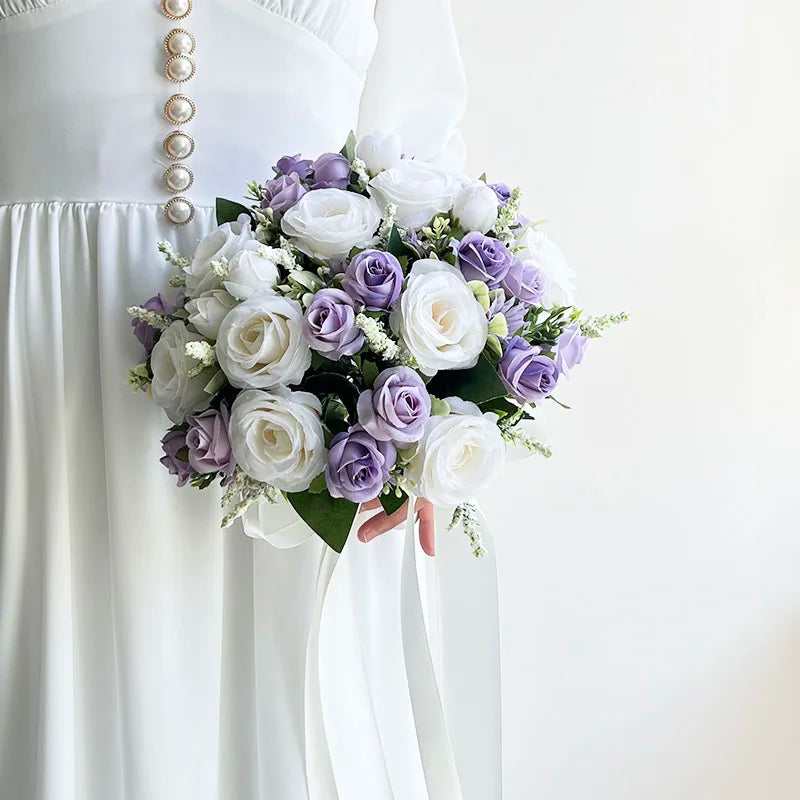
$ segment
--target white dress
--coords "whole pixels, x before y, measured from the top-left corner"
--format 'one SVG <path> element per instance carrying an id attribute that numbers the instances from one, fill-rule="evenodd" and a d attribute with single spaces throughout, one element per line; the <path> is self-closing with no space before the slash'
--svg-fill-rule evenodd
<path id="1" fill-rule="evenodd" d="M 367 546 L 352 538 L 337 564 L 322 610 L 318 659 L 307 660 L 323 548 L 317 539 L 287 551 L 219 527 L 218 493 L 180 490 L 158 462 L 161 411 L 125 386 L 126 372 L 140 354 L 123 310 L 163 286 L 168 269 L 154 247 L 164 237 L 186 254 L 212 225 L 214 197 L 241 198 L 245 180 L 266 178 L 277 156 L 299 152 L 312 155 L 339 148 L 351 127 L 398 129 L 408 151 L 427 157 L 445 147 L 463 107 L 463 79 L 447 0 L 309 0 L 194 0 L 190 15 L 171 21 L 155 0 L 0 0 L 0 678 L 0 799 L 9 800 L 386 800 L 500 797 L 494 601 L 457 588 L 491 583 L 493 564 L 472 564 L 464 542 L 440 542 L 438 598 L 427 620 L 450 734 L 448 742 L 436 740 L 435 703 L 414 709 L 401 632 L 403 534 L 391 534 Z M 179 128 L 191 135 L 195 150 L 183 161 L 195 176 L 177 213 L 194 213 L 189 223 L 175 226 L 165 216 L 164 138 L 177 127 L 164 120 L 164 101 L 175 92 L 192 98 L 197 115 Z M 193 76 L 182 84 L 166 79 L 164 38 L 173 27 L 190 31 L 196 48 L 172 61 L 173 77 Z M 323 754 L 312 730 L 316 693 L 323 723 Z M 321 755 L 330 776 L 308 776 L 309 761 Z M 450 749 L 458 781 L 435 761 Z M 182 0 L 165 0 L 167 10 L 180 17 Z"/>

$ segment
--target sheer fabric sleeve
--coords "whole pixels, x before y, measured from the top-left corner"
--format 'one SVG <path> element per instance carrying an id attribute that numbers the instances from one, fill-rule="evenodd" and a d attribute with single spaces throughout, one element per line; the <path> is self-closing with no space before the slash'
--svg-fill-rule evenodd
<path id="1" fill-rule="evenodd" d="M 375 130 L 398 133 L 402 139 L 404 151 L 417 157 L 459 167 L 463 161 L 463 143 L 457 127 L 466 106 L 466 82 L 453 19 L 450 0 L 377 0 L 375 17 L 378 33 L 378 43 L 369 69 L 360 107 L 359 136 Z"/>

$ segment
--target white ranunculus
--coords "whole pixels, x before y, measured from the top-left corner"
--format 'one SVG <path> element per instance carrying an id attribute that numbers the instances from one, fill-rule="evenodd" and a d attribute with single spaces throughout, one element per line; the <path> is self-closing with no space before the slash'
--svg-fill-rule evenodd
<path id="1" fill-rule="evenodd" d="M 462 175 L 448 171 L 433 165 L 411 159 L 403 159 L 398 166 L 380 173 L 370 181 L 369 191 L 383 210 L 390 203 L 397 205 L 397 224 L 404 227 L 418 228 L 428 223 L 435 214 L 447 212 L 452 208 L 455 198 L 467 181 Z"/>
<path id="2" fill-rule="evenodd" d="M 335 188 L 326 188 L 307 192 L 292 208 L 285 212 L 281 222 L 282 229 L 296 247 L 311 257 L 326 260 L 343 257 L 355 246 L 366 247 L 373 243 L 375 233 L 381 221 L 381 212 L 371 199 L 357 193 Z"/>
<path id="3" fill-rule="evenodd" d="M 211 270 L 211 263 L 225 258 L 230 259 L 253 237 L 249 216 L 242 214 L 236 222 L 222 224 L 200 240 L 191 264 L 185 270 L 186 285 L 187 293 L 193 297 L 222 286 L 221 279 Z"/>
<path id="4" fill-rule="evenodd" d="M 220 326 L 217 341 L 217 356 L 220 366 L 232 385 L 242 388 L 268 388 L 300 382 L 311 361 L 311 352 L 304 338 L 302 327 L 303 312 L 299 302 L 279 295 L 259 294 L 234 307 L 226 316 Z"/>
<path id="5" fill-rule="evenodd" d="M 474 367 L 486 343 L 488 328 L 487 317 L 459 270 L 442 261 L 423 259 L 414 263 L 405 288 L 390 317 L 391 328 L 399 335 L 426 375 L 433 375 L 439 370 Z"/>
<path id="6" fill-rule="evenodd" d="M 402 144 L 399 135 L 395 133 L 385 133 L 381 131 L 375 131 L 361 138 L 356 146 L 355 155 L 365 163 L 367 169 L 372 175 L 376 175 L 382 171 L 396 167 L 401 162 L 402 152 Z"/>
<path id="7" fill-rule="evenodd" d="M 185 307 L 188 313 L 188 322 L 194 326 L 198 332 L 207 337 L 216 340 L 220 324 L 229 311 L 238 303 L 225 289 L 213 289 L 187 302 Z"/>
<path id="8" fill-rule="evenodd" d="M 491 230 L 497 221 L 498 205 L 498 199 L 494 191 L 484 181 L 477 181 L 464 187 L 459 193 L 454 202 L 453 213 L 464 229 L 468 231 L 478 231 L 484 234 Z"/>
<path id="9" fill-rule="evenodd" d="M 476 405 L 456 398 L 446 398 L 452 412 L 447 417 L 435 416 L 427 422 L 425 433 L 408 467 L 407 476 L 420 495 L 436 505 L 455 505 L 470 499 L 487 484 L 502 466 L 505 456 L 505 444 L 496 423 L 498 418 L 492 413 L 482 414 Z"/>
<path id="10" fill-rule="evenodd" d="M 173 322 L 162 334 L 153 349 L 151 356 L 151 369 L 153 374 L 151 389 L 153 399 L 162 408 L 173 423 L 182 423 L 188 415 L 205 409 L 209 404 L 211 397 L 203 390 L 210 378 L 206 373 L 189 378 L 188 372 L 197 366 L 197 362 L 185 353 L 186 342 L 203 341 L 204 337 L 188 331 L 183 322 Z"/>
<path id="11" fill-rule="evenodd" d="M 269 484 L 283 491 L 296 492 L 306 490 L 313 479 L 324 470 L 327 454 L 321 420 L 321 403 L 314 395 L 304 392 L 293 392 L 284 387 L 276 387 L 270 391 L 254 390 L 243 391 L 236 398 L 232 406 L 229 427 L 231 445 L 236 463 L 250 477 Z"/>
<path id="12" fill-rule="evenodd" d="M 228 269 L 228 276 L 224 283 L 225 288 L 234 297 L 240 300 L 245 300 L 254 294 L 263 292 L 272 293 L 279 278 L 279 269 L 277 264 L 265 254 L 265 247 L 254 239 L 245 244 L 244 248 L 236 253 L 230 261 Z"/>
<path id="13" fill-rule="evenodd" d="M 545 292 L 541 304 L 548 307 L 556 305 L 572 305 L 574 301 L 574 289 L 575 273 L 568 265 L 559 247 L 548 238 L 544 232 L 531 228 L 526 228 L 517 240 L 517 256 L 524 261 L 531 261 L 540 269 L 545 281 Z"/>

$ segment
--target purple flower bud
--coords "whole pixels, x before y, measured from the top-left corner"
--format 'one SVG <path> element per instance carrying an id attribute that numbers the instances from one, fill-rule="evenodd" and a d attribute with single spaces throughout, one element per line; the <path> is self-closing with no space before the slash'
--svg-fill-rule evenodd
<path id="1" fill-rule="evenodd" d="M 194 471 L 201 474 L 221 472 L 226 476 L 232 474 L 235 466 L 228 431 L 229 409 L 223 404 L 219 410 L 211 408 L 190 418 L 186 435 L 186 445 L 188 449 L 188 461 Z"/>
<path id="2" fill-rule="evenodd" d="M 588 338 L 581 333 L 580 327 L 576 322 L 565 328 L 557 340 L 556 345 L 555 362 L 559 373 L 569 376 L 571 370 L 582 362 Z"/>
<path id="3" fill-rule="evenodd" d="M 347 158 L 337 153 L 325 153 L 312 163 L 312 176 L 310 184 L 312 189 L 333 188 L 346 189 L 350 181 L 351 165 Z"/>
<path id="4" fill-rule="evenodd" d="M 553 392 L 558 379 L 558 369 L 553 359 L 541 354 L 541 347 L 531 345 L 520 337 L 515 336 L 509 340 L 498 366 L 500 378 L 512 394 L 521 402 L 533 403 L 543 399 Z"/>
<path id="5" fill-rule="evenodd" d="M 499 292 L 497 296 L 492 302 L 487 312 L 487 319 L 490 321 L 495 316 L 502 313 L 506 320 L 509 336 L 518 332 L 522 327 L 524 323 L 525 315 L 528 309 L 527 305 L 518 301 L 514 298 L 506 298 L 503 292 Z"/>
<path id="6" fill-rule="evenodd" d="M 344 356 L 354 355 L 363 347 L 364 333 L 355 326 L 355 317 L 359 309 L 354 300 L 345 292 L 339 289 L 325 288 L 316 293 L 305 313 L 303 321 L 303 330 L 309 346 L 331 360 L 337 360 Z"/>
<path id="7" fill-rule="evenodd" d="M 347 267 L 343 287 L 350 296 L 364 305 L 369 310 L 377 311 L 390 309 L 402 291 L 404 277 L 400 263 L 395 256 L 390 253 L 377 250 L 365 250 L 355 256 Z"/>
<path id="8" fill-rule="evenodd" d="M 358 400 L 357 409 L 359 422 L 368 433 L 379 441 L 391 441 L 399 446 L 420 440 L 424 432 L 425 425 L 430 417 L 431 400 L 423 380 L 415 370 L 401 366 L 387 369 L 379 373 L 372 390 L 363 391 Z"/>
<path id="9" fill-rule="evenodd" d="M 500 240 L 487 236 L 479 232 L 470 232 L 461 241 L 453 246 L 456 257 L 456 263 L 467 281 L 476 280 L 484 281 L 491 288 L 497 288 L 506 276 L 512 265 L 512 254 Z"/>
<path id="10" fill-rule="evenodd" d="M 310 175 L 312 164 L 311 160 L 305 159 L 301 159 L 299 154 L 292 156 L 285 156 L 278 160 L 275 169 L 276 173 L 280 174 L 289 175 L 293 173 L 297 174 L 300 180 L 305 180 Z"/>
<path id="11" fill-rule="evenodd" d="M 188 460 L 186 440 L 187 427 L 183 425 L 170 428 L 161 440 L 162 448 L 165 454 L 159 461 L 168 469 L 169 473 L 178 477 L 178 486 L 183 487 L 188 481 L 193 473 Z"/>
<path id="12" fill-rule="evenodd" d="M 543 298 L 546 288 L 544 275 L 534 262 L 514 259 L 511 266 L 502 282 L 502 286 L 507 295 L 511 295 L 523 302 L 531 305 L 539 303 Z"/>
<path id="13" fill-rule="evenodd" d="M 500 182 L 489 184 L 489 186 L 495 193 L 501 206 L 507 204 L 511 194 L 511 190 L 505 183 Z"/>
<path id="14" fill-rule="evenodd" d="M 153 348 L 158 335 L 159 331 L 141 320 L 137 319 L 132 319 L 131 324 L 134 334 L 149 355 Z M 170 304 L 160 293 L 148 300 L 142 307 L 146 309 L 163 315 L 170 316 L 177 310 L 177 306 Z"/>
<path id="15" fill-rule="evenodd" d="M 396 450 L 393 443 L 378 441 L 368 434 L 361 426 L 355 425 L 347 431 L 336 435 L 331 442 L 329 457 L 325 472 L 327 488 L 332 497 L 342 497 L 356 503 L 363 503 L 378 497 L 396 460 Z"/>
<path id="16" fill-rule="evenodd" d="M 263 188 L 262 208 L 270 208 L 276 212 L 284 212 L 294 205 L 307 191 L 306 187 L 302 184 L 297 173 L 291 173 L 282 175 L 274 179 L 267 181 Z"/>

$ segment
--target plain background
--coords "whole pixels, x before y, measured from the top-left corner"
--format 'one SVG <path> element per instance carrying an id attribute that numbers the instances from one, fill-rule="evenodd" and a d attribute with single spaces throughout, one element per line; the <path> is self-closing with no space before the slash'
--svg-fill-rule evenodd
<path id="1" fill-rule="evenodd" d="M 731 0 L 578 0 L 571 2 L 453 0 L 471 94 L 464 128 L 472 172 L 523 186 L 528 215 L 553 219 L 550 230 L 580 275 L 579 304 L 594 313 L 627 309 L 633 320 L 591 347 L 586 363 L 558 394 L 573 410 L 547 409 L 554 457 L 520 465 L 492 498 L 500 570 L 504 683 L 505 795 L 509 800 L 794 800 L 800 797 L 800 365 L 800 140 L 797 85 L 800 75 L 800 3 Z M 527 503 L 522 526 L 517 504 Z"/>

